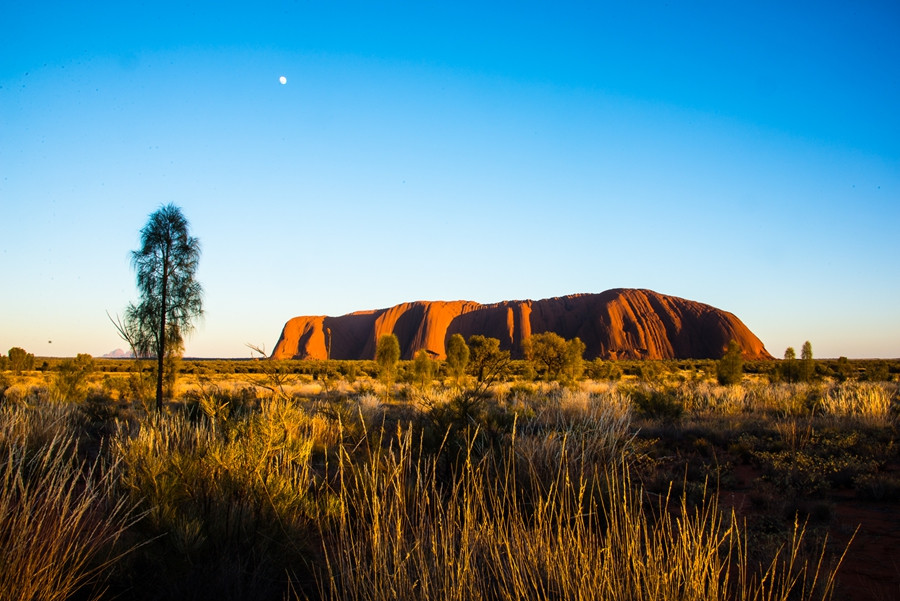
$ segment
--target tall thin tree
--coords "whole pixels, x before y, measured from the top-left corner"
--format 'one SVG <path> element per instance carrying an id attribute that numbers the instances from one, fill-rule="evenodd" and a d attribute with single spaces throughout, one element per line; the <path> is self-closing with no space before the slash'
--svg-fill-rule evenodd
<path id="1" fill-rule="evenodd" d="M 810 381 L 814 378 L 816 370 L 816 366 L 810 341 L 806 341 L 801 348 L 801 379 L 805 381 Z"/>
<path id="2" fill-rule="evenodd" d="M 147 223 L 141 231 L 141 248 L 132 252 L 131 261 L 136 273 L 137 286 L 141 299 L 138 304 L 131 303 L 125 313 L 125 323 L 134 340 L 130 341 L 136 352 L 142 356 L 155 356 L 157 363 L 156 409 L 162 411 L 165 360 L 168 355 L 179 353 L 183 348 L 183 336 L 193 330 L 193 321 L 202 315 L 202 288 L 196 278 L 200 254 L 200 242 L 189 234 L 189 224 L 178 206 L 169 203 L 151 214 Z"/>

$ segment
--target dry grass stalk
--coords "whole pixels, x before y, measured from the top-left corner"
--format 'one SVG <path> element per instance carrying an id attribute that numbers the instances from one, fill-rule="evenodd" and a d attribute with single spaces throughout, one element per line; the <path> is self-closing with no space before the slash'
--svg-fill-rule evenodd
<path id="1" fill-rule="evenodd" d="M 12 601 L 68 599 L 77 592 L 87 599 L 100 599 L 104 577 L 116 559 L 111 555 L 114 544 L 132 523 L 125 502 L 113 500 L 111 479 L 96 466 L 87 467 L 73 459 L 75 443 L 70 434 L 59 434 L 48 440 L 34 441 L 30 426 L 39 421 L 21 411 L 17 418 L 4 412 L 0 439 L 5 457 L 0 472 L 0 544 L 4 555 L 0 563 L 0 589 L 3 599 Z"/>

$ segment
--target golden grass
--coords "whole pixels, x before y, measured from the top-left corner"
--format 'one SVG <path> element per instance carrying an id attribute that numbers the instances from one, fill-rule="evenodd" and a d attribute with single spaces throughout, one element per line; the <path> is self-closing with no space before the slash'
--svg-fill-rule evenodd
<path id="1" fill-rule="evenodd" d="M 0 540 L 0 589 L 4 600 L 46 600 L 67 599 L 77 592 L 87 599 L 99 599 L 103 591 L 103 581 L 117 558 L 110 555 L 113 546 L 130 524 L 128 505 L 114 499 L 111 480 L 98 464 L 88 467 L 74 459 L 75 443 L 72 432 L 63 432 L 67 413 L 57 408 L 37 412 L 4 408 L 0 421 L 0 453 L 4 462 L 0 469 Z M 48 438 L 48 428 L 64 426 Z"/>
<path id="2" fill-rule="evenodd" d="M 2 458 L 0 592 L 8 599 L 102 598 L 102 581 L 115 567 L 115 544 L 132 525 L 128 516 L 144 510 L 147 517 L 130 535 L 153 540 L 159 566 L 193 562 L 223 566 L 216 578 L 228 579 L 234 596 L 252 596 L 258 581 L 285 593 L 296 580 L 293 572 L 314 571 L 320 580 L 310 597 L 334 600 L 427 599 L 644 599 L 773 601 L 829 599 L 836 567 L 824 563 L 824 548 L 810 560 L 802 524 L 771 563 L 756 566 L 745 529 L 732 514 L 720 512 L 716 493 L 653 496 L 629 473 L 636 427 L 651 422 L 634 418 L 628 383 L 588 383 L 571 389 L 548 384 L 504 385 L 447 434 L 443 445 L 428 438 L 429 416 L 458 401 L 459 390 L 439 388 L 408 392 L 409 401 L 384 402 L 370 389 L 331 382 L 325 395 L 319 383 L 290 384 L 281 395 L 261 393 L 267 387 L 238 378 L 185 382 L 192 400 L 175 403 L 161 416 L 144 415 L 134 403 L 95 445 L 98 462 L 87 465 L 77 459 L 84 417 L 74 406 L 42 398 L 38 380 L 14 381 L 0 410 L 0 451 Z M 745 384 L 724 387 L 705 381 L 653 384 L 695 416 L 774 416 L 776 432 L 796 449 L 808 444 L 815 419 L 861 419 L 876 426 L 892 424 L 898 391 L 896 383 Z M 254 387 L 253 399 L 238 408 L 245 387 Z M 170 598 L 186 591 L 172 584 Z"/>
<path id="3" fill-rule="evenodd" d="M 880 383 L 859 382 L 841 384 L 830 388 L 822 397 L 822 409 L 826 414 L 839 417 L 855 417 L 860 418 L 874 425 L 884 425 L 890 420 L 893 399 L 898 398 L 898 389 L 896 384 Z"/>
<path id="4" fill-rule="evenodd" d="M 344 454 L 341 464 L 340 521 L 336 536 L 325 545 L 328 569 L 319 583 L 322 599 L 363 601 L 421 599 L 475 600 L 479 599 L 706 600 L 734 599 L 768 601 L 830 598 L 835 574 L 820 561 L 809 566 L 801 560 L 804 532 L 798 525 L 789 546 L 767 567 L 756 571 L 747 557 L 747 544 L 735 519 L 718 511 L 715 493 L 709 493 L 699 507 L 690 507 L 685 499 L 664 498 L 650 504 L 624 468 L 612 466 L 594 474 L 572 474 L 562 459 L 555 473 L 535 475 L 550 479 L 544 491 L 523 491 L 518 472 L 537 468 L 520 457 L 513 440 L 501 459 L 466 456 L 456 477 L 448 480 L 435 459 L 417 459 L 412 434 L 402 433 L 388 453 L 376 450 L 361 463 Z"/>

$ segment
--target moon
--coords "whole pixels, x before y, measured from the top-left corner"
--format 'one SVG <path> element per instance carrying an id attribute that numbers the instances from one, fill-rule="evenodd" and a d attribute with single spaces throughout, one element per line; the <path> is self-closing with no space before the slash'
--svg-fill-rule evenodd
<path id="1" fill-rule="evenodd" d="M 287 78 L 284 76 L 280 76 L 279 78 L 279 82 L 283 85 L 287 83 Z"/>

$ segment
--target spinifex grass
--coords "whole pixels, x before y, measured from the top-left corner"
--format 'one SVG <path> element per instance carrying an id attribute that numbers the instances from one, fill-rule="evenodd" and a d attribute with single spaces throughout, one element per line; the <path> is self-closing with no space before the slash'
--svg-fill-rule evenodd
<path id="1" fill-rule="evenodd" d="M 315 533 L 317 520 L 326 520 L 328 495 L 318 493 L 310 462 L 317 422 L 304 412 L 282 399 L 265 402 L 260 409 L 223 421 L 217 416 L 190 421 L 182 414 L 166 414 L 159 419 L 143 422 L 137 432 L 123 426 L 112 443 L 112 454 L 118 462 L 119 486 L 130 502 L 148 509 L 143 535 L 155 541 L 141 552 L 146 562 L 167 577 L 149 582 L 137 582 L 132 586 L 141 587 L 140 598 L 167 599 L 196 598 L 228 598 L 257 599 L 276 598 L 308 567 L 303 564 L 308 546 L 307 532 Z"/>
<path id="2" fill-rule="evenodd" d="M 887 424 L 891 417 L 892 400 L 898 398 L 897 384 L 859 382 L 861 383 L 845 383 L 832 387 L 823 395 L 821 403 L 823 411 L 827 414 L 839 417 L 854 417 L 874 426 L 881 426 Z"/>
<path id="3" fill-rule="evenodd" d="M 96 465 L 86 466 L 75 459 L 75 442 L 71 434 L 60 433 L 47 440 L 34 440 L 36 425 L 44 421 L 22 410 L 4 410 L 2 418 L 0 481 L 0 535 L 0 591 L 4 600 L 45 600 L 68 599 L 79 590 L 88 599 L 100 598 L 104 576 L 115 561 L 111 555 L 114 544 L 130 524 L 126 503 L 112 499 L 110 478 Z"/>
<path id="4" fill-rule="evenodd" d="M 420 458 L 411 432 L 399 433 L 390 450 L 374 449 L 364 462 L 344 456 L 341 463 L 340 522 L 332 540 L 326 535 L 327 572 L 320 581 L 321 597 L 334 600 L 490 599 L 711 600 L 732 599 L 765 601 L 830 598 L 835 570 L 827 570 L 820 559 L 808 565 L 802 557 L 804 529 L 796 526 L 789 546 L 767 567 L 753 567 L 736 518 L 718 513 L 716 495 L 707 493 L 699 506 L 693 507 L 684 498 L 649 501 L 624 468 L 611 464 L 592 472 L 572 470 L 563 450 L 555 472 L 527 462 L 517 452 L 514 436 L 500 455 L 476 460 L 471 453 L 463 458 L 449 479 L 434 458 Z M 540 490 L 524 490 L 540 479 Z"/>

